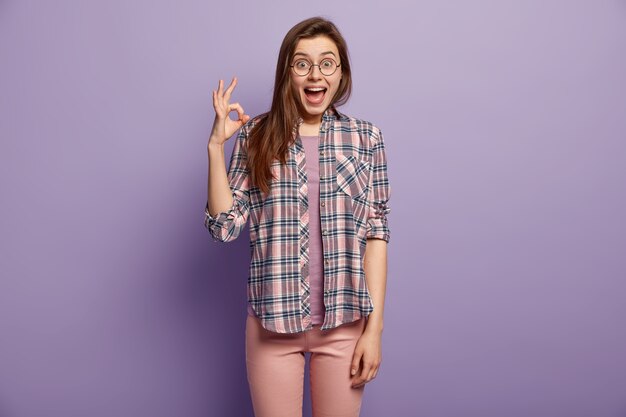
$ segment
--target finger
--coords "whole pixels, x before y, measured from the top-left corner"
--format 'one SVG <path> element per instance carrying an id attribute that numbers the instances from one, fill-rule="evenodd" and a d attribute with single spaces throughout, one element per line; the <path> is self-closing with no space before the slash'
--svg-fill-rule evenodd
<path id="1" fill-rule="evenodd" d="M 220 79 L 219 82 L 217 94 L 218 95 L 218 99 L 221 99 L 223 95 L 223 80 Z"/>
<path id="2" fill-rule="evenodd" d="M 362 380 L 364 381 L 368 381 L 368 377 L 372 369 L 372 366 L 368 363 L 364 363 L 363 369 L 360 375 Z"/>
<path id="3" fill-rule="evenodd" d="M 219 101 L 216 90 L 214 90 L 212 96 L 213 105 L 215 113 L 215 117 L 217 118 L 221 118 L 222 116 L 221 117 L 222 110 Z"/>
<path id="4" fill-rule="evenodd" d="M 364 361 L 361 371 L 355 378 L 353 383 L 354 383 L 353 387 L 357 387 L 367 382 L 367 376 L 371 370 L 371 366 L 367 364 Z"/>
<path id="5" fill-rule="evenodd" d="M 228 102 L 230 99 L 232 92 L 234 89 L 237 83 L 237 78 L 233 76 L 233 80 L 232 80 L 230 85 L 229 86 L 226 90 L 224 95 L 224 99 Z"/>
<path id="6" fill-rule="evenodd" d="M 363 385 L 368 381 L 364 379 L 360 376 L 354 380 L 352 386 L 355 388 L 357 388 Z"/>
<path id="7" fill-rule="evenodd" d="M 216 109 L 218 104 L 217 98 L 217 94 L 216 90 L 213 90 L 212 95 L 212 96 L 213 105 Z"/>
<path id="8" fill-rule="evenodd" d="M 355 352 L 351 364 L 351 375 L 356 375 L 359 368 L 360 361 L 362 356 L 362 352 Z"/>
<path id="9" fill-rule="evenodd" d="M 238 103 L 231 103 L 229 106 L 229 112 L 233 110 L 236 110 L 238 114 L 238 120 L 244 121 L 243 120 L 243 116 L 244 118 L 245 113 L 241 105 L 237 102 Z"/>
<path id="10" fill-rule="evenodd" d="M 375 368 L 372 368 L 372 369 L 369 373 L 367 377 L 367 380 L 368 382 L 374 379 Z"/>
<path id="11" fill-rule="evenodd" d="M 364 382 L 360 377 L 357 377 L 353 378 L 352 382 L 352 386 L 353 388 L 357 388 L 363 384 Z"/>

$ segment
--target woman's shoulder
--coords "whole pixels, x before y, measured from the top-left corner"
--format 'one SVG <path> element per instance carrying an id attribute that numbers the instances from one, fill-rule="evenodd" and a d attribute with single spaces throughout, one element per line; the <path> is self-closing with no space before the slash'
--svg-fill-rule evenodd
<path id="1" fill-rule="evenodd" d="M 244 130 L 248 132 L 255 126 L 265 118 L 267 117 L 269 113 L 265 112 L 250 118 L 242 127 Z"/>
<path id="2" fill-rule="evenodd" d="M 347 128 L 353 131 L 355 130 L 362 134 L 369 136 L 372 140 L 376 141 L 382 136 L 381 131 L 378 125 L 371 121 L 367 119 L 360 118 L 346 114 L 336 110 L 337 114 L 337 120 L 342 124 L 342 128 Z"/>
<path id="3" fill-rule="evenodd" d="M 256 126 L 268 115 L 267 111 L 266 113 L 262 113 L 250 118 L 247 122 L 242 125 L 239 131 L 238 137 L 238 141 L 241 142 L 242 146 L 247 147 L 249 142 L 250 134 L 255 126 Z"/>

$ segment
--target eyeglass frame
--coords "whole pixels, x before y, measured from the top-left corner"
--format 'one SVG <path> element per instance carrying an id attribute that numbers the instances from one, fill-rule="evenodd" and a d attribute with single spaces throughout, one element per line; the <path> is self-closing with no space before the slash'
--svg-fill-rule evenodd
<path id="1" fill-rule="evenodd" d="M 294 62 L 297 62 L 303 60 L 307 62 L 309 62 L 310 66 L 308 71 L 307 73 L 302 75 L 298 74 L 294 68 L 295 64 L 295 63 L 290 65 L 290 66 L 296 75 L 302 77 L 308 76 L 311 72 L 314 66 L 318 66 L 318 68 L 321 74 L 325 76 L 332 76 L 337 70 L 341 65 L 341 63 L 337 63 L 333 58 L 328 57 L 323 59 L 322 59 L 321 63 L 322 62 L 326 60 L 331 60 L 336 66 L 334 71 L 330 74 L 324 74 L 319 64 L 314 64 L 310 63 L 307 59 L 303 58 L 300 58 Z"/>

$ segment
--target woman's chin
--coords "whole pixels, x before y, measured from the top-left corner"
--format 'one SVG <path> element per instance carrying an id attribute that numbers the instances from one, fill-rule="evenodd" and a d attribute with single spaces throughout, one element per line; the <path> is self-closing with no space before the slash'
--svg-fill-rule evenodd
<path id="1" fill-rule="evenodd" d="M 302 106 L 305 113 L 310 117 L 317 117 L 323 114 L 327 106 L 326 105 L 325 101 L 324 101 L 319 104 L 313 104 L 306 102 L 304 102 L 303 106 Z"/>

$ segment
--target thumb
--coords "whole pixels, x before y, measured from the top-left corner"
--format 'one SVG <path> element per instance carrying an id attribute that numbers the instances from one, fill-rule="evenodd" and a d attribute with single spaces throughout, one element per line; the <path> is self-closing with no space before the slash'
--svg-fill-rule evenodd
<path id="1" fill-rule="evenodd" d="M 240 126 L 241 125 L 245 124 L 246 120 L 246 115 L 242 107 L 239 103 L 231 103 L 229 106 L 229 113 L 234 110 L 237 112 L 238 120 L 237 118 L 237 122 Z"/>
<path id="2" fill-rule="evenodd" d="M 355 375 L 356 374 L 359 367 L 360 359 L 361 361 L 362 353 L 360 352 L 355 352 L 355 353 L 352 360 L 351 367 L 351 375 Z"/>

